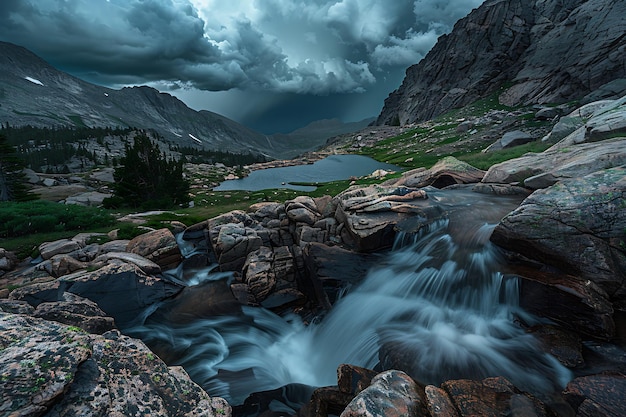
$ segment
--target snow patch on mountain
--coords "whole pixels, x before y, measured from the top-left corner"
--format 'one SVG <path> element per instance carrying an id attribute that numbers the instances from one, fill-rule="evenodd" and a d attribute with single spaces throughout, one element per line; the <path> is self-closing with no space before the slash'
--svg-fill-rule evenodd
<path id="1" fill-rule="evenodd" d="M 45 85 L 39 80 L 28 76 L 25 77 L 25 79 L 35 84 L 37 84 L 43 86 Z"/>

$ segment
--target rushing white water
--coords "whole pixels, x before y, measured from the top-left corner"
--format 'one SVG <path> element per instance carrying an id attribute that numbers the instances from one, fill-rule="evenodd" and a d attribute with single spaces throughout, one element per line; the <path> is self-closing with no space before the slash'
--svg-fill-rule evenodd
<path id="1" fill-rule="evenodd" d="M 336 367 L 343 362 L 370 368 L 400 368 L 422 383 L 438 384 L 447 379 L 504 376 L 521 388 L 534 393 L 547 393 L 563 387 L 572 375 L 554 359 L 541 351 L 536 340 L 514 322 L 517 317 L 532 321 L 518 306 L 518 290 L 516 280 L 503 280 L 498 258 L 488 240 L 494 225 L 484 223 L 459 237 L 449 234 L 448 221 L 442 221 L 421 232 L 418 236 L 399 235 L 398 244 L 360 284 L 337 302 L 330 313 L 317 323 L 305 327 L 297 317 L 282 318 L 262 308 L 244 308 L 240 314 L 197 319 L 179 324 L 150 322 L 128 331 L 169 353 L 171 361 L 181 365 L 211 394 L 225 397 L 234 404 L 241 403 L 248 394 L 295 383 L 317 386 L 336 385 Z"/>

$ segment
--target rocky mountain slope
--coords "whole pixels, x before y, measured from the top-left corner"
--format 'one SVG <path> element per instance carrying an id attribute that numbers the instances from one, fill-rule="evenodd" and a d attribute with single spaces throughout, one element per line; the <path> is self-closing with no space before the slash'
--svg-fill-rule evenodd
<path id="1" fill-rule="evenodd" d="M 626 90 L 626 22 L 623 18 L 626 14 L 626 2 L 607 0 L 568 0 L 554 1 L 532 0 L 489 0 L 456 24 L 452 32 L 439 38 L 438 42 L 422 61 L 408 69 L 403 84 L 387 98 L 383 109 L 377 120 L 377 124 L 406 124 L 426 120 L 498 92 L 501 103 L 510 106 L 540 103 L 561 103 L 573 100 L 588 102 L 598 99 L 620 97 Z"/>
<path id="2" fill-rule="evenodd" d="M 261 134 L 216 113 L 191 109 L 177 98 L 147 86 L 123 88 L 116 90 L 91 84 L 56 69 L 28 50 L 13 44 L 0 42 L 0 122 L 15 126 L 28 125 L 41 127 L 64 126 L 111 127 L 132 127 L 155 130 L 167 140 L 183 146 L 194 146 L 207 149 L 246 153 L 262 153 L 272 158 L 293 156 L 315 146 L 316 142 L 312 141 L 294 146 L 291 137 L 283 135 L 274 137 Z M 319 143 L 323 143 L 325 136 Z"/>

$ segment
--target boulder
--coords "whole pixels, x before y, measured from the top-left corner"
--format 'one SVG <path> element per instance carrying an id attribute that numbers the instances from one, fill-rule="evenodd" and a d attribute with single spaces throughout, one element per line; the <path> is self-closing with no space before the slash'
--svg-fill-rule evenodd
<path id="1" fill-rule="evenodd" d="M 536 120 L 552 120 L 557 117 L 561 115 L 561 112 L 559 108 L 555 107 L 544 107 L 537 111 L 534 116 Z"/>
<path id="2" fill-rule="evenodd" d="M 3 348 L 0 352 L 0 373 L 3 377 L 0 387 L 0 397 L 4 399 L 0 408 L 1 414 L 10 416 L 69 415 L 92 417 L 105 415 L 114 416 L 129 415 L 190 416 L 231 416 L 231 407 L 220 397 L 210 397 L 179 367 L 168 367 L 140 341 L 122 335 L 115 330 L 101 335 L 92 335 L 76 327 L 21 315 L 0 313 L 0 342 Z"/>
<path id="3" fill-rule="evenodd" d="M 87 267 L 86 263 L 77 260 L 69 255 L 63 254 L 58 254 L 36 265 L 38 269 L 46 272 L 50 275 L 57 278 L 64 275 L 69 274 Z"/>
<path id="4" fill-rule="evenodd" d="M 580 336 L 573 331 L 569 331 L 557 326 L 549 324 L 539 325 L 531 327 L 528 331 L 541 341 L 544 349 L 557 359 L 560 363 L 569 368 L 575 368 L 580 367 L 585 363 L 582 352 L 582 341 Z"/>
<path id="5" fill-rule="evenodd" d="M 106 242 L 100 245 L 99 249 L 99 253 L 118 252 L 125 252 L 127 247 L 130 240 L 111 240 L 113 241 Z"/>
<path id="6" fill-rule="evenodd" d="M 102 334 L 115 328 L 114 318 L 108 316 L 92 301 L 67 292 L 62 295 L 62 301 L 41 303 L 37 307 L 31 315 L 47 320 L 78 327 L 90 333 Z"/>
<path id="7" fill-rule="evenodd" d="M 317 204 L 313 198 L 305 196 L 300 196 L 293 200 L 285 202 L 285 208 L 287 216 L 293 223 L 304 223 L 310 225 L 312 225 L 321 218 L 321 214 L 317 210 Z"/>
<path id="8" fill-rule="evenodd" d="M 0 276 L 4 275 L 4 273 L 12 270 L 16 267 L 18 263 L 18 259 L 13 252 L 7 251 L 0 247 Z"/>
<path id="9" fill-rule="evenodd" d="M 114 252 L 113 251 L 104 253 L 96 258 L 93 263 L 93 264 L 101 266 L 111 263 L 111 261 L 116 260 L 137 266 L 144 273 L 149 275 L 160 274 L 162 270 L 160 266 L 154 262 L 138 254 L 126 252 Z"/>
<path id="10" fill-rule="evenodd" d="M 623 137 L 596 143 L 579 144 L 561 148 L 551 148 L 541 153 L 530 153 L 518 158 L 493 165 L 487 172 L 482 180 L 483 183 L 494 183 L 501 184 L 520 183 L 529 188 L 535 189 L 547 187 L 554 184 L 559 180 L 573 178 L 586 175 L 602 169 L 610 168 L 626 164 L 626 146 Z"/>
<path id="11" fill-rule="evenodd" d="M 296 267 L 294 257 L 288 247 L 282 247 L 270 248 L 263 246 L 261 248 L 249 254 L 244 265 L 242 272 L 243 281 L 246 285 L 246 289 L 256 302 L 267 308 L 275 309 L 304 299 L 304 295 L 299 291 L 296 280 Z"/>
<path id="12" fill-rule="evenodd" d="M 626 308 L 626 168 L 613 168 L 596 172 L 584 177 L 562 181 L 549 188 L 536 191 L 523 202 L 520 207 L 502 219 L 491 236 L 492 241 L 503 248 L 520 254 L 528 258 L 559 269 L 565 273 L 593 282 L 606 292 L 618 308 Z"/>
<path id="13" fill-rule="evenodd" d="M 165 228 L 138 235 L 128 243 L 126 250 L 128 252 L 137 254 L 156 263 L 164 270 L 172 269 L 178 266 L 182 260 L 182 256 L 175 237 L 169 229 Z"/>
<path id="14" fill-rule="evenodd" d="M 317 300 L 318 304 L 329 308 L 338 298 L 340 293 L 348 286 L 355 285 L 363 280 L 371 267 L 376 264 L 378 258 L 374 255 L 353 252 L 337 246 L 329 246 L 317 243 L 312 243 L 304 246 L 303 253 L 306 275 L 306 281 L 301 282 L 301 287 L 305 289 L 310 299 Z"/>
<path id="15" fill-rule="evenodd" d="M 78 250 L 82 248 L 81 243 L 71 239 L 63 239 L 58 241 L 48 242 L 42 243 L 38 248 L 41 255 L 44 260 L 49 259 L 56 255 L 61 254 L 66 254 Z"/>
<path id="16" fill-rule="evenodd" d="M 20 314 L 32 315 L 34 309 L 31 305 L 24 301 L 8 299 L 4 298 L 0 298 L 0 311 L 7 313 Z"/>
<path id="17" fill-rule="evenodd" d="M 407 375 L 400 371 L 391 370 L 379 374 L 373 378 L 370 385 L 359 393 L 347 406 L 340 416 L 345 417 L 386 416 L 404 416 L 408 417 L 421 416 L 428 416 L 423 396 L 420 387 Z"/>
<path id="18" fill-rule="evenodd" d="M 389 183 L 396 186 L 403 186 L 407 187 L 420 188 L 428 186 L 433 186 L 437 188 L 443 188 L 450 185 L 456 184 L 479 183 L 484 176 L 485 172 L 453 157 L 449 156 L 442 159 L 429 169 L 425 170 L 419 168 L 408 172 L 404 173 L 400 179 L 390 181 Z"/>
<path id="19" fill-rule="evenodd" d="M 626 136 L 626 96 L 621 99 L 616 101 L 610 105 L 603 107 L 601 112 L 595 113 L 585 124 L 585 139 L 590 142 L 602 140 L 619 135 Z"/>
<path id="20" fill-rule="evenodd" d="M 181 290 L 182 286 L 144 273 L 134 265 L 122 263 L 118 264 L 111 263 L 95 271 L 82 271 L 61 277 L 56 281 L 19 288 L 10 293 L 10 299 L 24 300 L 36 308 L 41 302 L 54 302 L 63 300 L 63 293 L 68 292 L 88 299 L 94 302 L 109 316 L 113 317 L 117 326 L 123 328 L 130 325 L 149 306 L 175 295 Z"/>
<path id="21" fill-rule="evenodd" d="M 422 217 L 427 220 L 428 218 L 419 205 L 428 206 L 428 202 L 424 203 L 427 197 L 425 191 L 408 187 L 380 186 L 373 185 L 364 187 L 352 187 L 336 196 L 337 206 L 335 217 L 339 223 L 343 223 L 345 227 L 341 230 L 341 237 L 344 243 L 350 244 L 360 251 L 365 252 L 371 252 L 392 247 L 395 237 L 394 226 L 400 221 L 409 217 Z"/>
<path id="22" fill-rule="evenodd" d="M 606 293 L 591 281 L 587 281 L 568 275 L 543 272 L 529 269 L 522 275 L 518 275 L 520 290 L 520 305 L 524 310 L 541 317 L 549 319 L 566 329 L 592 337 L 598 338 L 609 339 L 615 335 L 615 324 L 613 320 L 614 309 Z"/>
<path id="23" fill-rule="evenodd" d="M 255 298 L 259 302 L 264 300 L 274 289 L 276 285 L 276 277 L 272 267 L 273 259 L 273 253 L 271 249 L 266 247 L 261 248 L 248 254 L 242 273 L 244 282 L 246 283 L 250 292 Z"/>
<path id="24" fill-rule="evenodd" d="M 91 352 L 90 336 L 82 330 L 43 320 L 21 315 L 0 313 L 0 343 L 3 348 L 0 354 L 0 373 L 2 380 L 0 387 L 0 396 L 3 400 L 0 409 L 3 415 L 41 416 L 60 399 L 76 376 L 79 366 L 89 359 Z"/>
<path id="25" fill-rule="evenodd" d="M 626 415 L 626 404 L 623 399 L 626 398 L 626 375 L 619 373 L 607 373 L 605 374 L 591 375 L 576 378 L 568 384 L 563 393 L 564 397 L 576 412 L 576 416 L 585 417 L 598 417 L 621 416 Z"/>
<path id="26" fill-rule="evenodd" d="M 435 417 L 460 417 L 460 416 L 449 395 L 441 388 L 431 385 L 427 385 L 424 390 L 427 404 L 427 408 L 431 415 Z"/>
<path id="27" fill-rule="evenodd" d="M 517 416 L 554 416 L 552 410 L 547 408 L 541 401 L 530 395 L 519 390 L 503 377 L 494 377 L 481 380 L 452 380 L 444 382 L 441 387 L 449 397 L 456 408 L 460 416 L 491 416 L 495 417 L 508 415 Z"/>
<path id="28" fill-rule="evenodd" d="M 506 149 L 528 143 L 534 140 L 534 137 L 530 134 L 519 130 L 515 130 L 506 133 L 497 141 L 485 149 L 483 152 L 491 152 L 499 150 Z"/>
<path id="29" fill-rule="evenodd" d="M 348 364 L 341 364 L 337 370 L 337 375 L 338 387 L 341 392 L 354 396 L 356 395 L 371 385 L 372 379 L 377 375 L 376 371 Z"/>
<path id="30" fill-rule="evenodd" d="M 247 257 L 252 252 L 259 249 L 262 245 L 262 240 L 254 229 L 238 224 L 228 223 L 213 228 L 208 231 L 213 245 L 212 246 L 222 271 L 241 271 Z"/>
<path id="31" fill-rule="evenodd" d="M 102 206 L 103 200 L 112 196 L 112 194 L 108 193 L 104 193 L 96 191 L 87 191 L 89 192 L 81 193 L 76 195 L 70 196 L 65 199 L 65 204 L 74 204 L 84 206 Z"/>

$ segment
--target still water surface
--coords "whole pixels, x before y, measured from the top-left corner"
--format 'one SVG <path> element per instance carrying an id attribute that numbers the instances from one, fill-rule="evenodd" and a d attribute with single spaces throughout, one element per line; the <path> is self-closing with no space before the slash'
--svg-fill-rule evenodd
<path id="1" fill-rule="evenodd" d="M 287 188 L 302 191 L 313 191 L 317 187 L 294 185 L 289 182 L 320 183 L 347 179 L 353 176 L 357 177 L 371 174 L 374 170 L 382 169 L 388 171 L 400 171 L 400 167 L 390 164 L 383 163 L 362 155 L 332 155 L 312 164 L 264 169 L 251 172 L 249 176 L 241 179 L 224 181 L 213 190 L 219 191 L 236 190 L 256 191 L 266 189 L 272 189 Z"/>

